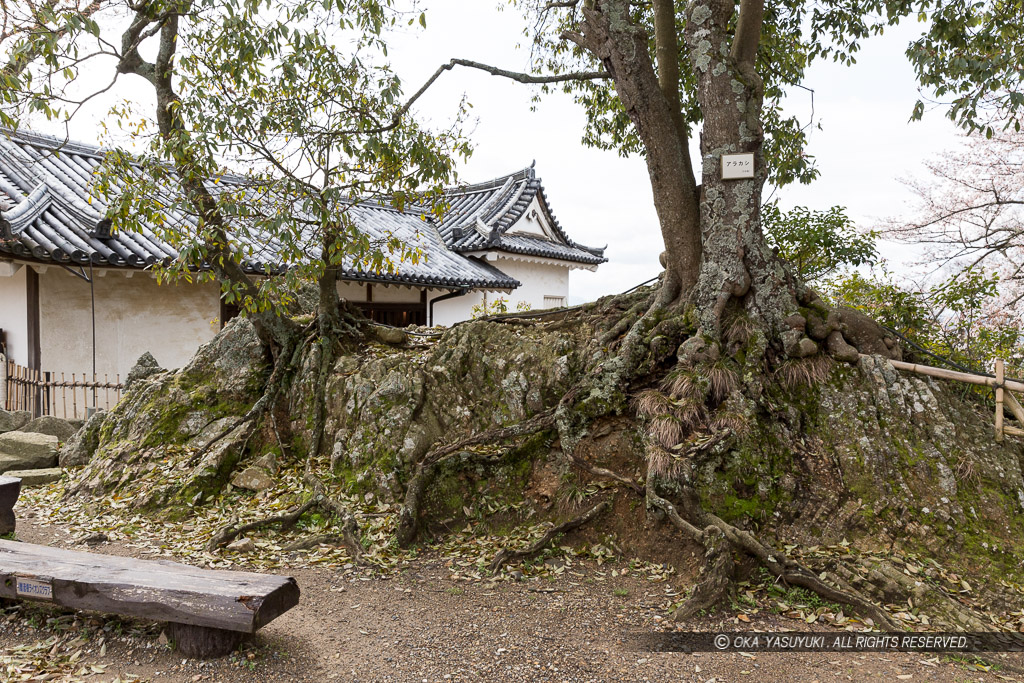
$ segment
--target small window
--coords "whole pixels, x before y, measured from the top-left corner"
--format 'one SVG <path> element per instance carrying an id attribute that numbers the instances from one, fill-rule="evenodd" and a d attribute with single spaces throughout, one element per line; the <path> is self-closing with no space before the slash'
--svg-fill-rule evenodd
<path id="1" fill-rule="evenodd" d="M 562 296 L 554 296 L 544 295 L 544 309 L 553 308 L 560 308 L 566 306 L 566 297 Z"/>

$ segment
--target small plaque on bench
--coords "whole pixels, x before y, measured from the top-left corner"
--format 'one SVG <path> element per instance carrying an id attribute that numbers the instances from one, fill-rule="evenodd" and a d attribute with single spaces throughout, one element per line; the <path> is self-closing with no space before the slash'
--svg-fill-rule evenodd
<path id="1" fill-rule="evenodd" d="M 53 600 L 53 594 L 52 584 L 48 581 L 32 577 L 16 576 L 16 592 L 19 597 L 31 598 L 45 600 Z"/>

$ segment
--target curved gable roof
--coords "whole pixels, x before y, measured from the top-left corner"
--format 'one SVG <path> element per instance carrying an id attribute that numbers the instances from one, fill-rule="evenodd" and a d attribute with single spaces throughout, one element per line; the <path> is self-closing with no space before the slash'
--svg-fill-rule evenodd
<path id="1" fill-rule="evenodd" d="M 438 226 L 440 234 L 450 248 L 462 253 L 495 250 L 594 265 L 605 262 L 604 248 L 591 248 L 573 241 L 564 230 L 552 212 L 541 182 L 532 165 L 523 170 L 482 183 L 454 188 L 447 193 L 449 209 Z M 536 201 L 553 233 L 551 237 L 509 231 L 523 218 L 529 207 Z"/>

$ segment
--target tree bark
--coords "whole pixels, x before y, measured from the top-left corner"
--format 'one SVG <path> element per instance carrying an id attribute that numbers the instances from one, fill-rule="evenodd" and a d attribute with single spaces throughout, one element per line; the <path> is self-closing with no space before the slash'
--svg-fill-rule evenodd
<path id="1" fill-rule="evenodd" d="M 762 150 L 764 135 L 762 123 L 763 81 L 754 69 L 763 13 L 762 0 L 743 0 L 734 38 L 730 38 L 729 26 L 735 6 L 731 0 L 695 0 L 688 5 L 684 35 L 688 56 L 697 79 L 697 97 L 705 116 L 701 140 L 702 184 L 700 211 L 704 258 L 693 296 L 704 335 L 717 339 L 721 337 L 723 316 L 730 307 L 742 308 L 768 335 L 777 336 L 785 330 L 784 318 L 797 310 L 794 281 L 764 240 L 760 219 L 762 188 L 767 176 Z M 723 180 L 720 173 L 723 154 L 754 153 L 754 177 L 737 180 Z"/>
<path id="2" fill-rule="evenodd" d="M 666 251 L 666 275 L 661 299 L 673 300 L 681 293 L 688 292 L 697 281 L 701 257 L 700 215 L 697 199 L 696 181 L 689 156 L 688 139 L 678 103 L 671 103 L 665 93 L 671 95 L 673 83 L 678 87 L 678 75 L 659 58 L 666 87 L 663 91 L 648 51 L 649 37 L 645 31 L 632 22 L 628 0 L 603 0 L 583 10 L 582 34 L 566 33 L 564 37 L 577 43 L 598 57 L 613 80 L 618 95 L 646 149 L 646 161 Z M 676 32 L 666 30 L 658 35 L 671 33 L 673 41 Z M 665 46 L 666 61 L 672 46 Z M 665 18 L 673 29 L 675 21 Z"/>

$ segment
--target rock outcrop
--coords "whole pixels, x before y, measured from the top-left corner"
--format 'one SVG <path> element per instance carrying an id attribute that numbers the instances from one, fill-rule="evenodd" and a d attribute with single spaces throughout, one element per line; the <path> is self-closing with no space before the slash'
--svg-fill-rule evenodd
<path id="1" fill-rule="evenodd" d="M 860 326 L 843 314 L 842 321 L 816 321 L 812 334 L 828 337 L 840 323 L 862 344 L 878 343 L 878 355 L 837 364 L 822 355 L 788 359 L 789 379 L 748 377 L 729 382 L 719 366 L 728 360 L 707 350 L 700 339 L 677 345 L 693 368 L 717 372 L 723 399 L 703 432 L 695 433 L 672 466 L 694 483 L 704 506 L 729 522 L 767 536 L 827 545 L 846 540 L 866 549 L 894 546 L 943 555 L 962 568 L 993 565 L 1018 578 L 1024 561 L 1024 479 L 1021 466 L 1024 450 L 1014 441 L 994 442 L 988 408 L 964 395 L 962 386 L 899 373 L 886 360 L 902 352 L 878 329 Z M 354 493 L 400 504 L 417 463 L 430 449 L 498 426 L 511 425 L 556 408 L 568 391 L 588 391 L 560 420 L 577 425 L 572 454 L 583 462 L 637 479 L 647 471 L 643 426 L 603 383 L 621 361 L 593 329 L 603 322 L 597 315 L 579 320 L 509 324 L 478 322 L 458 326 L 431 344 L 410 340 L 401 346 L 372 340 L 357 354 L 342 355 L 335 361 L 326 386 L 324 457 L 310 465 Z M 229 482 L 248 490 L 262 490 L 278 466 L 302 472 L 310 449 L 314 388 L 320 364 L 315 344 L 304 356 L 285 394 L 288 404 L 258 426 L 241 419 L 260 397 L 269 375 L 268 361 L 249 322 L 237 317 L 181 371 L 156 373 L 138 380 L 120 403 L 92 428 L 99 446 L 68 487 L 72 496 L 121 492 L 139 508 L 163 514 L 189 514 L 189 506 L 215 499 Z M 522 503 L 521 514 L 535 520 L 551 513 L 554 501 L 584 476 L 567 459 L 557 430 L 549 429 L 523 440 L 496 463 L 484 464 L 469 451 L 452 458 L 434 477 L 423 508 L 429 519 L 457 523 L 472 500 L 484 496 Z M 621 539 L 643 539 L 644 510 L 615 516 Z M 694 386 L 710 387 L 709 377 L 693 374 Z M 818 368 L 801 376 L 799 363 Z M 664 363 L 677 363 L 671 347 Z"/>
<path id="2" fill-rule="evenodd" d="M 85 425 L 66 440 L 59 454 L 59 462 L 61 467 L 75 467 L 85 465 L 91 458 L 99 444 L 100 429 L 106 416 L 106 411 L 98 410 L 86 421 Z"/>

